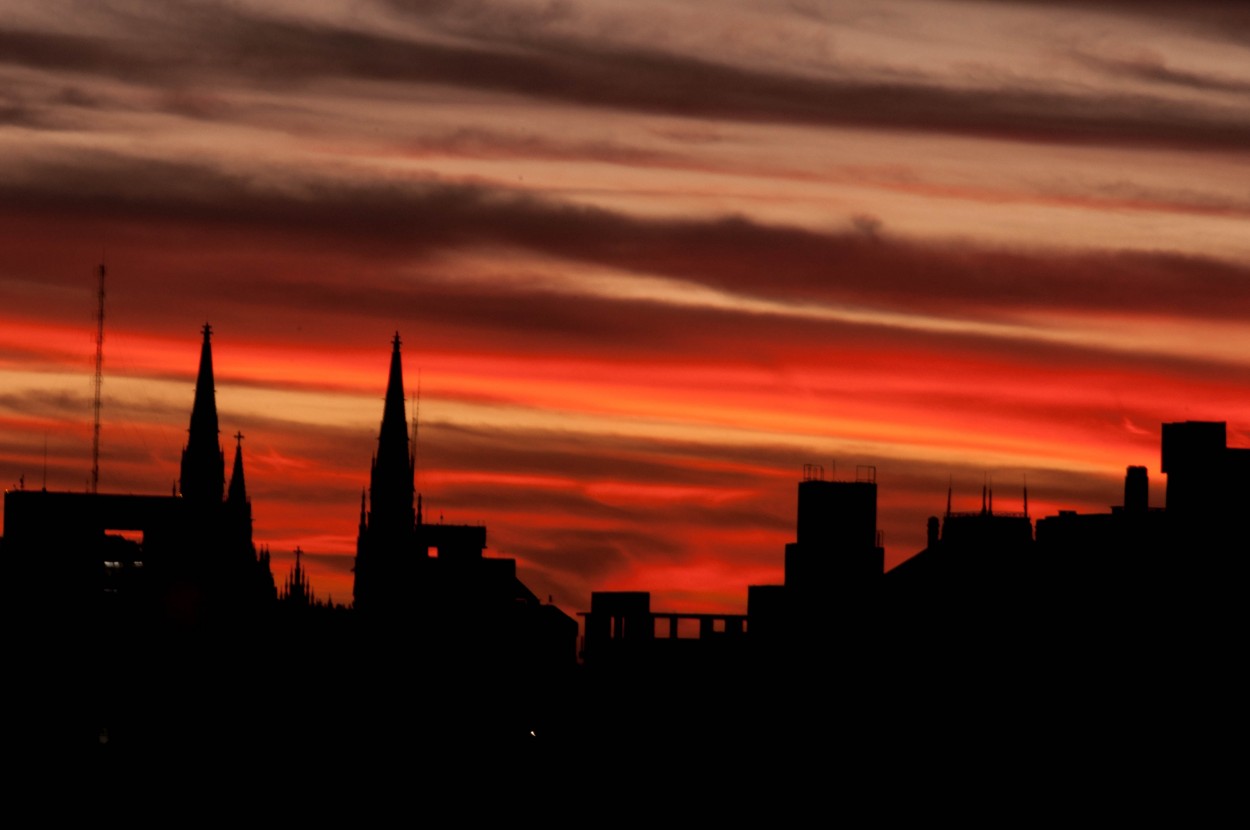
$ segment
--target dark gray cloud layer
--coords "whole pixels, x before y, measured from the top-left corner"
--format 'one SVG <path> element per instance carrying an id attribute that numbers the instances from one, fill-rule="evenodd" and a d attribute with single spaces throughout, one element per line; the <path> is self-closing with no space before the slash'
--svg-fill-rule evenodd
<path id="1" fill-rule="evenodd" d="M 214 89 L 222 84 L 273 89 L 309 88 L 333 79 L 441 86 L 511 95 L 577 106 L 731 121 L 882 128 L 1038 141 L 1178 146 L 1241 150 L 1250 143 L 1250 113 L 1162 96 L 1055 88 L 997 80 L 969 88 L 935 84 L 918 75 L 879 79 L 860 78 L 833 65 L 824 77 L 715 62 L 701 57 L 565 35 L 519 34 L 507 40 L 500 35 L 401 37 L 314 23 L 251 16 L 238 9 L 208 7 L 167 20 L 130 21 L 132 35 L 105 37 L 0 28 L 0 64 L 109 77 L 146 86 Z M 1230 81 L 1174 70 L 1153 80 L 1197 86 L 1226 86 Z"/>
<path id="2" fill-rule="evenodd" d="M 280 184 L 199 164 L 147 160 L 102 153 L 30 163 L 0 183 L 0 210 L 17 218 L 55 217 L 57 222 L 104 220 L 147 229 L 154 245 L 174 231 L 233 240 L 243 255 L 268 246 L 316 259 L 315 251 L 360 257 L 375 264 L 426 259 L 456 251 L 516 249 L 633 273 L 664 276 L 745 296 L 791 303 L 815 302 L 987 319 L 1045 310 L 1177 315 L 1230 322 L 1250 314 L 1250 271 L 1242 265 L 1180 252 L 1061 252 L 904 241 L 858 232 L 823 232 L 759 222 L 742 217 L 656 219 L 568 203 L 515 190 L 429 179 L 346 183 L 292 173 Z M 246 290 L 255 302 L 289 301 L 369 312 L 410 302 L 437 303 L 477 289 L 427 283 L 417 292 L 388 276 L 319 281 L 320 266 L 301 275 L 297 297 L 279 276 L 260 284 L 249 273 L 232 286 L 228 276 L 203 290 Z M 545 303 L 521 271 L 514 282 L 482 294 L 471 308 L 448 303 L 443 312 L 472 321 L 513 316 L 518 285 L 536 302 Z M 550 307 L 543 320 L 552 334 L 605 325 L 569 312 L 560 319 Z M 644 324 L 630 317 L 615 324 L 627 329 Z M 370 294 L 358 291 L 372 279 Z M 194 256 L 184 266 L 194 272 Z"/>

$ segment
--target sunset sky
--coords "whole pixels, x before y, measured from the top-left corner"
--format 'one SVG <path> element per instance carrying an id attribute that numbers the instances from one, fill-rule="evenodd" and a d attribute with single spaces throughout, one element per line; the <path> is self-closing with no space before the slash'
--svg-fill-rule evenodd
<path id="1" fill-rule="evenodd" d="M 516 558 L 523 582 L 573 615 L 599 590 L 651 590 L 655 610 L 745 612 L 747 585 L 780 582 L 804 463 L 843 479 L 874 466 L 888 567 L 923 548 L 926 517 L 943 512 L 949 483 L 957 510 L 979 508 L 982 483 L 993 483 L 996 507 L 1017 511 L 1026 480 L 1033 517 L 1120 504 L 1125 466 L 1148 466 L 1154 505 L 1162 505 L 1161 422 L 1227 420 L 1231 445 L 1250 446 L 1250 14 L 1242 3 L 691 0 L 80 2 L 0 0 L 0 485 L 83 491 L 90 480 L 97 264 L 108 263 L 100 490 L 169 494 L 188 428 L 202 324 L 212 323 L 219 412 L 228 462 L 241 429 L 258 545 L 268 545 L 280 581 L 300 546 L 318 596 L 348 602 L 360 493 L 368 482 L 394 332 L 402 337 L 407 395 L 419 395 L 418 481 L 428 520 L 487 524 L 488 555 Z"/>

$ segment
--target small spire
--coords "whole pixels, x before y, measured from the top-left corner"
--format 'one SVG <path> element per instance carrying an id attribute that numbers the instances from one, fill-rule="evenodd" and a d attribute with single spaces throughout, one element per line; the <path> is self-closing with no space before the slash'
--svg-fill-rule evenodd
<path id="1" fill-rule="evenodd" d="M 234 457 L 232 472 L 227 497 L 227 501 L 232 504 L 243 504 L 247 501 L 241 443 L 244 436 L 240 431 L 233 436 L 236 440 L 236 451 Z"/>
<path id="2" fill-rule="evenodd" d="M 312 605 L 315 599 L 308 576 L 303 570 L 301 565 L 302 549 L 297 546 L 295 550 L 295 563 L 287 579 L 283 590 L 280 599 L 297 605 L 306 607 Z"/>

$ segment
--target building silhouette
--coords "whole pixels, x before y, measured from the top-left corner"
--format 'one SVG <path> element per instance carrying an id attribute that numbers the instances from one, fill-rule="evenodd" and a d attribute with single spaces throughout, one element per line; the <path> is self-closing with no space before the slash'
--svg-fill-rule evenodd
<path id="1" fill-rule="evenodd" d="M 555 721 L 556 681 L 567 686 L 576 663 L 577 622 L 552 604 L 542 602 L 517 578 L 515 559 L 485 557 L 485 527 L 426 522 L 414 500 L 414 460 L 406 431 L 399 336 L 394 337 L 383 419 L 367 493 L 362 499 L 352 608 L 317 601 L 299 549 L 280 594 L 273 579 L 268 550 L 254 545 L 244 469 L 242 433 L 236 433 L 232 473 L 227 482 L 216 403 L 210 327 L 205 324 L 192 411 L 175 494 L 155 496 L 13 490 L 5 493 L 5 536 L 0 547 L 7 572 L 23 589 L 7 608 L 12 626 L 43 631 L 24 655 L 33 673 L 48 679 L 51 694 L 34 694 L 29 705 L 47 715 L 31 722 L 38 741 L 54 721 L 66 740 L 174 751 L 187 746 L 202 729 L 245 747 L 267 733 L 294 747 L 313 741 L 348 752 L 381 734 L 445 745 L 468 738 L 494 743 Z M 317 676 L 320 691 L 354 711 L 324 736 L 277 730 L 255 703 L 259 687 L 284 698 L 293 724 L 317 718 L 317 701 L 306 696 L 310 665 L 351 667 L 340 677 Z M 179 686 L 179 694 L 152 698 L 149 687 Z M 56 655 L 57 672 L 39 672 L 46 651 Z M 93 699 L 89 707 L 63 696 L 70 690 Z M 428 714 L 416 720 L 403 715 L 415 705 Z M 507 706 L 497 700 L 499 689 L 510 689 Z"/>
<path id="2" fill-rule="evenodd" d="M 166 496 L 63 492 L 19 489 L 5 493 L 4 556 L 17 583 L 24 586 L 16 600 L 27 614 L 88 624 L 101 614 L 144 619 L 157 615 L 172 625 L 232 625 L 252 617 L 277 596 L 267 552 L 258 552 L 253 542 L 251 504 L 246 491 L 241 433 L 237 437 L 229 489 L 225 490 L 224 453 L 220 445 L 211 350 L 211 327 L 205 325 L 187 444 L 183 451 L 178 493 Z"/>
<path id="3" fill-rule="evenodd" d="M 1035 577 L 1033 556 L 1034 534 L 1032 520 L 1029 514 L 1027 487 L 1023 492 L 1021 509 L 1017 511 L 994 510 L 994 490 L 988 484 L 982 487 L 979 509 L 974 511 L 956 511 L 952 509 L 953 487 L 948 489 L 946 509 L 940 521 L 934 516 L 928 520 L 926 531 L 926 547 L 889 571 L 884 581 L 891 591 L 909 594 L 920 592 L 920 597 L 909 597 L 909 602 L 921 602 L 939 586 L 948 599 L 958 594 L 979 591 L 982 584 L 991 573 L 995 581 L 1004 584 Z"/>
<path id="4" fill-rule="evenodd" d="M 796 536 L 784 549 L 784 584 L 748 586 L 747 615 L 652 612 L 648 592 L 593 592 L 591 610 L 583 614 L 585 631 L 583 655 L 588 664 L 703 667 L 710 662 L 731 666 L 765 657 L 798 662 L 816 650 L 865 643 L 865 627 L 871 625 L 885 571 L 881 532 L 877 528 L 877 489 L 875 467 L 859 466 L 854 481 L 825 480 L 820 466 L 807 465 L 797 489 Z M 697 622 L 683 633 L 681 620 Z"/>
<path id="5" fill-rule="evenodd" d="M 1240 704 L 1227 659 L 1243 640 L 1242 567 L 1250 536 L 1240 512 L 1250 494 L 1250 451 L 1226 447 L 1226 425 L 1215 421 L 1163 424 L 1161 469 L 1168 475 L 1166 506 L 1150 507 L 1148 471 L 1141 465 L 1126 468 L 1123 504 L 1097 515 L 1066 511 L 1032 522 L 1025 490 L 1020 511 L 995 509 L 992 489 L 984 487 L 979 511 L 955 512 L 949 490 L 944 515 L 928 519 L 926 548 L 886 572 L 876 520 L 875 474 L 847 482 L 826 481 L 810 466 L 799 483 L 795 542 L 785 545 L 784 584 L 748 586 L 748 613 L 725 627 L 702 626 L 681 638 L 667 624 L 681 613 L 652 611 L 648 592 L 596 592 L 584 620 L 588 696 L 617 719 L 598 734 L 622 747 L 679 735 L 698 744 L 719 745 L 728 733 L 753 735 L 756 743 L 795 737 L 829 742 L 864 762 L 883 763 L 893 752 L 906 751 L 911 763 L 944 765 L 943 747 L 959 746 L 981 757 L 1004 759 L 1089 746 L 1134 768 L 1147 759 L 1161 768 L 1160 746 L 1189 745 L 1189 729 L 1226 730 Z M 1159 717 L 1148 725 L 1136 718 L 1144 706 Z"/>
<path id="6" fill-rule="evenodd" d="M 353 586 L 354 611 L 378 638 L 400 637 L 430 660 L 506 664 L 516 669 L 561 668 L 576 662 L 577 622 L 552 604 L 544 603 L 517 577 L 515 559 L 486 557 L 486 527 L 425 522 L 419 494 L 414 505 L 415 447 L 409 442 L 405 412 L 400 336 L 394 335 L 377 450 L 372 460 L 368 493 L 362 493 Z"/>
<path id="7" fill-rule="evenodd" d="M 352 606 L 317 601 L 300 550 L 279 593 L 266 549 L 255 546 L 240 431 L 227 480 L 215 395 L 210 328 L 206 324 L 177 492 L 162 496 L 7 490 L 0 557 L 14 589 L 6 606 L 18 692 L 18 739 L 194 755 L 206 742 L 239 750 L 280 747 L 356 759 L 381 740 L 435 756 L 470 746 L 479 759 L 533 743 L 587 754 L 592 761 L 642 750 L 685 752 L 805 740 L 872 764 L 902 750 L 915 762 L 943 763 L 943 747 L 957 745 L 991 759 L 1088 744 L 1091 718 L 1104 752 L 1153 757 L 1161 739 L 1184 746 L 1190 734 L 1220 734 L 1241 702 L 1234 658 L 1244 630 L 1240 579 L 1250 534 L 1240 514 L 1250 495 L 1250 449 L 1229 448 L 1224 422 L 1163 423 L 1160 466 L 1167 479 L 1165 506 L 1150 506 L 1147 468 L 1126 467 L 1123 503 L 1101 513 L 1030 517 L 1026 489 L 1020 511 L 997 509 L 988 484 L 976 511 L 956 512 L 948 489 L 945 512 L 928 520 L 926 548 L 887 572 L 878 524 L 876 468 L 860 467 L 851 481 L 830 480 L 810 465 L 797 485 L 795 537 L 781 552 L 785 578 L 779 585 L 748 585 L 746 614 L 706 614 L 653 608 L 649 592 L 594 591 L 578 656 L 578 622 L 525 586 L 512 559 L 488 556 L 485 526 L 428 521 L 415 482 L 415 446 L 406 422 L 400 338 L 393 337 L 381 426 L 359 510 Z M 1143 707 L 1170 714 L 1146 727 L 1133 714 Z M 281 718 L 263 703 L 282 700 Z"/>

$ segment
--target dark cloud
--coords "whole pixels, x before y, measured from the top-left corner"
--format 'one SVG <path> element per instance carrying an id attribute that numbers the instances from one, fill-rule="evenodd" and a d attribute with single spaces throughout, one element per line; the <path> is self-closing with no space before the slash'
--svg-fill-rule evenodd
<path id="1" fill-rule="evenodd" d="M 63 87 L 50 99 L 53 103 L 85 108 L 100 108 L 104 103 L 99 96 L 91 93 L 79 87 L 70 85 Z"/>
<path id="2" fill-rule="evenodd" d="M 180 271 L 217 268 L 234 247 L 242 263 L 260 248 L 278 246 L 302 253 L 309 268 L 298 291 L 281 279 L 184 280 L 177 290 L 215 294 L 245 288 L 256 303 L 281 302 L 349 309 L 409 308 L 420 317 L 420 303 L 435 303 L 444 319 L 514 324 L 574 338 L 596 330 L 611 340 L 612 330 L 631 336 L 660 330 L 645 317 L 587 317 L 598 301 L 583 298 L 564 307 L 534 288 L 525 273 L 488 291 L 448 283 L 363 275 L 345 284 L 319 283 L 318 249 L 411 264 L 413 258 L 458 251 L 523 249 L 550 256 L 704 284 L 745 296 L 787 302 L 815 302 L 991 319 L 1020 310 L 1039 310 L 1181 315 L 1197 319 L 1234 320 L 1250 314 L 1250 296 L 1239 289 L 1250 277 L 1245 266 L 1183 253 L 1062 252 L 903 241 L 861 232 L 823 233 L 730 216 L 710 219 L 646 219 L 499 188 L 433 180 L 343 183 L 305 176 L 271 179 L 194 164 L 83 155 L 28 164 L 0 185 L 0 204 L 17 217 L 56 216 L 59 222 L 100 217 L 146 228 L 152 246 L 167 241 L 217 248 L 198 264 L 193 250 L 184 246 Z M 543 315 L 521 314 L 522 301 L 544 305 Z M 649 304 L 653 316 L 674 313 Z"/>
<path id="3" fill-rule="evenodd" d="M 1081 12 L 1100 12 L 1122 17 L 1126 20 L 1154 21 L 1172 29 L 1198 33 L 1212 38 L 1240 43 L 1250 43 L 1250 10 L 1242 0 L 1190 0 L 1184 3 L 1178 3 L 1168 0 L 1021 0 L 1025 3 L 1047 9 L 1074 8 Z M 989 4 L 1001 0 L 983 0 Z"/>
<path id="4" fill-rule="evenodd" d="M 1168 376 L 1250 383 L 1250 368 L 1212 359 L 1113 350 L 1100 346 L 1037 341 L 1023 331 L 1015 335 L 911 330 L 878 324 L 819 320 L 645 301 L 565 295 L 529 289 L 525 286 L 464 285 L 354 286 L 278 283 L 240 291 L 258 317 L 327 309 L 375 322 L 356 331 L 362 341 L 380 340 L 389 320 L 400 320 L 414 347 L 427 354 L 448 348 L 503 352 L 518 357 L 563 357 L 574 353 L 584 360 L 616 362 L 648 359 L 660 366 L 697 360 L 700 366 L 749 366 L 767 371 L 836 365 L 844 377 L 861 376 L 870 387 L 875 376 L 899 370 L 899 359 L 912 360 L 916 369 L 929 365 L 967 365 L 1008 378 L 1013 370 L 1048 372 L 1086 366 L 1112 367 L 1129 376 Z M 481 392 L 471 399 L 480 403 L 512 403 L 508 392 Z M 1151 310 L 1144 302 L 1107 297 L 1108 308 Z M 976 395 L 975 390 L 962 389 L 950 401 L 957 407 Z M 1158 290 L 1183 291 L 1184 271 L 1174 274 L 1180 285 L 1158 284 Z M 874 393 L 876 400 L 889 400 L 889 391 Z M 1155 297 L 1161 312 L 1169 297 Z M 1039 302 L 1036 308 L 1057 307 L 1054 302 Z M 930 404 L 940 409 L 944 401 L 935 398 Z"/>
<path id="5" fill-rule="evenodd" d="M 1250 81 L 1229 76 L 1182 69 L 1169 64 L 1161 54 L 1143 50 L 1130 57 L 1116 57 L 1079 51 L 1073 54 L 1079 61 L 1114 76 L 1128 77 L 1133 79 L 1181 87 L 1190 90 L 1244 95 L 1250 91 Z"/>
<path id="6" fill-rule="evenodd" d="M 449 154 L 471 158 L 524 158 L 564 162 L 584 161 L 633 166 L 670 167 L 687 167 L 696 162 L 686 156 L 632 146 L 622 142 L 607 140 L 570 140 L 528 132 L 505 133 L 500 131 L 466 127 L 414 139 L 395 148 L 402 154 L 423 155 L 429 153 Z"/>
<path id="7" fill-rule="evenodd" d="M 405 39 L 305 22 L 246 16 L 237 10 L 203 10 L 175 23 L 152 22 L 142 36 L 109 39 L 16 30 L 0 30 L 0 60 L 36 68 L 103 74 L 145 85 L 213 88 L 228 79 L 237 84 L 279 88 L 301 87 L 336 78 L 437 85 L 517 95 L 586 107 L 736 121 L 881 128 L 1057 142 L 1163 145 L 1241 149 L 1250 141 L 1250 122 L 1240 113 L 1150 96 L 996 86 L 971 89 L 934 85 L 918 77 L 892 81 L 806 76 L 720 63 L 671 52 L 616 46 L 597 40 L 532 35 L 505 40 L 489 34 L 477 39 Z M 213 115 L 200 96 L 177 95 L 168 99 L 176 111 L 190 110 L 199 118 Z"/>
<path id="8" fill-rule="evenodd" d="M 40 116 L 38 111 L 18 102 L 0 100 L 0 125 L 23 127 L 38 127 L 43 128 L 47 126 L 45 119 Z"/>
<path id="9" fill-rule="evenodd" d="M 0 63 L 44 69 L 58 69 L 121 76 L 149 76 L 160 65 L 158 59 L 145 59 L 119 42 L 90 36 L 2 28 L 0 32 Z"/>

